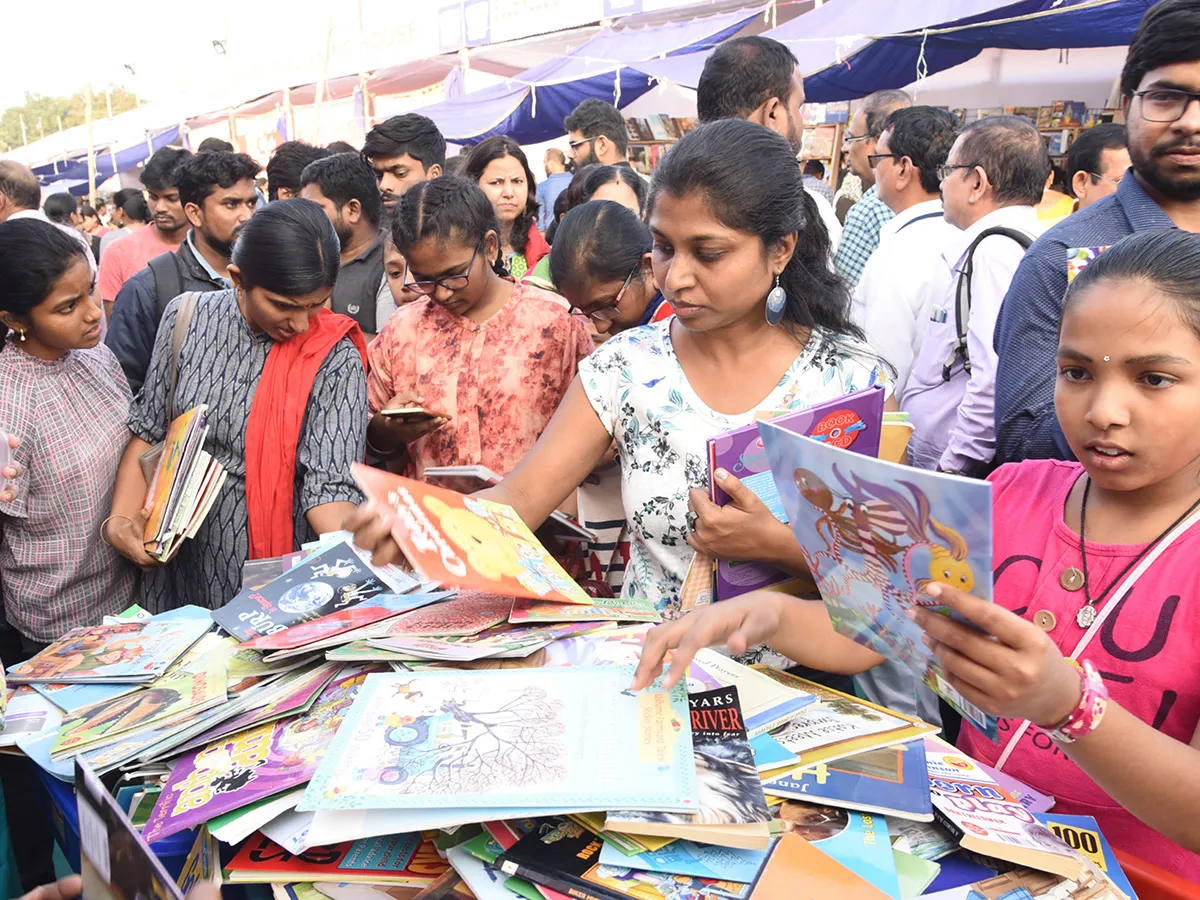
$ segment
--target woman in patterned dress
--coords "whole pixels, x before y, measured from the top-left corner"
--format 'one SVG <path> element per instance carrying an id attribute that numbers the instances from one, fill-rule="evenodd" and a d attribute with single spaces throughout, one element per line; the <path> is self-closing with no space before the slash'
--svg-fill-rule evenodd
<path id="1" fill-rule="evenodd" d="M 338 274 L 339 244 L 331 224 L 314 202 L 295 199 L 271 203 L 246 223 L 236 243 L 230 273 L 234 289 L 200 294 L 177 360 L 177 385 L 171 393 L 171 345 L 182 298 L 171 301 L 161 322 L 146 383 L 134 403 L 128 426 L 132 435 L 121 464 L 107 536 L 120 552 L 145 570 L 141 604 L 154 613 L 188 603 L 218 609 L 240 591 L 242 567 L 246 560 L 277 556 L 293 550 L 320 533 L 335 530 L 361 496 L 350 475 L 350 464 L 363 459 L 367 412 L 363 337 L 353 321 L 324 309 Z M 208 433 L 203 447 L 229 474 L 196 538 L 184 541 L 175 559 L 160 566 L 144 552 L 142 503 L 147 489 L 138 456 L 164 437 L 171 420 L 201 404 L 208 404 Z"/>
<path id="2" fill-rule="evenodd" d="M 718 558 L 764 562 L 795 571 L 800 555 L 794 536 L 748 488 L 727 472 L 715 476 L 734 502 L 718 509 L 707 498 L 706 442 L 710 437 L 751 422 L 758 410 L 800 409 L 887 381 L 884 364 L 861 340 L 861 334 L 848 320 L 848 290 L 829 265 L 829 238 L 785 139 L 742 119 L 707 124 L 684 137 L 660 163 L 652 183 L 648 207 L 654 278 L 676 314 L 664 322 L 631 329 L 611 338 L 580 365 L 580 372 L 536 447 L 489 497 L 511 504 L 530 527 L 537 527 L 594 469 L 616 438 L 622 474 L 622 495 L 632 546 L 622 596 L 651 599 L 667 616 L 678 611 L 680 586 L 696 549 Z M 362 546 L 378 548 L 382 560 L 397 553 L 384 531 L 387 515 L 360 512 L 349 520 Z M 772 326 L 766 318 L 766 297 L 776 284 L 787 294 L 780 324 Z"/>
<path id="3" fill-rule="evenodd" d="M 93 277 L 81 244 L 45 221 L 13 219 L 0 227 L 0 431 L 21 436 L 19 444 L 8 443 L 18 472 L 0 496 L 0 575 L 7 621 L 21 636 L 22 650 L 9 649 L 3 661 L 12 665 L 75 625 L 98 625 L 104 615 L 121 611 L 131 600 L 137 572 L 100 539 L 101 524 L 109 509 L 116 472 L 127 436 L 124 424 L 130 404 L 130 391 L 114 355 L 101 341 L 102 312 L 91 296 Z"/>

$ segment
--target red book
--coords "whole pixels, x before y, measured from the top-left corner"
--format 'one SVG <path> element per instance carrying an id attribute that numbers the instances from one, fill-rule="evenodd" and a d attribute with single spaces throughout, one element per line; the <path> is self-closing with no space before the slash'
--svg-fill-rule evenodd
<path id="1" fill-rule="evenodd" d="M 309 849 L 299 854 L 292 854 L 257 832 L 244 845 L 225 870 L 226 878 L 230 883 L 357 882 L 426 887 L 448 870 L 448 864 L 439 856 L 435 845 L 418 834 L 385 836 Z"/>

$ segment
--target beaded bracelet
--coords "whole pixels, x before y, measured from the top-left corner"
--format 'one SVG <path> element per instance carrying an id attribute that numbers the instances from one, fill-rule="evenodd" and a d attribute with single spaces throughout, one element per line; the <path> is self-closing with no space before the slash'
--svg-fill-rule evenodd
<path id="1" fill-rule="evenodd" d="M 1073 660 L 1068 660 L 1079 669 L 1081 682 L 1081 697 L 1075 708 L 1059 725 L 1052 729 L 1042 729 L 1055 742 L 1061 744 L 1070 744 L 1094 731 L 1099 725 L 1105 714 L 1109 699 L 1109 692 L 1097 670 L 1090 661 L 1083 661 L 1081 665 Z"/>

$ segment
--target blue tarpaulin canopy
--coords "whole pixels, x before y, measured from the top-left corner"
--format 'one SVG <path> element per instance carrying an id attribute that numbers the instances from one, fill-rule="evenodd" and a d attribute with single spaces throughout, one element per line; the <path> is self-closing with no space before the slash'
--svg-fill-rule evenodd
<path id="1" fill-rule="evenodd" d="M 563 134 L 562 121 L 584 99 L 594 96 L 622 107 L 651 89 L 656 80 L 632 67 L 645 60 L 710 49 L 738 32 L 763 11 L 761 7 L 640 29 L 606 29 L 565 55 L 530 68 L 502 84 L 419 109 L 436 122 L 448 141 L 470 145 L 492 135 L 504 134 L 523 144 L 542 142 Z"/>
<path id="2" fill-rule="evenodd" d="M 1128 44 L 1146 10 L 1158 0 L 924 0 L 883 4 L 873 0 L 833 0 L 765 34 L 790 46 L 805 74 L 805 98 L 816 103 L 854 99 L 882 89 L 903 87 L 926 75 L 949 69 L 977 56 L 985 48 L 1027 50 L 1119 46 Z M 639 64 L 639 70 L 667 81 L 694 88 L 711 49 Z"/>
<path id="3" fill-rule="evenodd" d="M 148 134 L 143 138 L 124 147 L 98 148 L 95 156 L 96 184 L 100 183 L 114 174 L 132 169 L 145 162 L 157 149 L 179 141 L 179 126 L 175 126 Z M 59 182 L 67 182 L 70 193 L 79 196 L 88 194 L 88 167 L 86 151 L 33 168 L 33 172 L 43 186 Z"/>

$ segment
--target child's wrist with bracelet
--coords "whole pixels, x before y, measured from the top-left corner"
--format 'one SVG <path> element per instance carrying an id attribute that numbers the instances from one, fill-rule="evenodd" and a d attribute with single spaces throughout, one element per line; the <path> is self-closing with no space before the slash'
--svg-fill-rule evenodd
<path id="1" fill-rule="evenodd" d="M 1090 661 L 1077 662 L 1068 658 L 1067 662 L 1077 670 L 1079 675 L 1079 698 L 1065 717 L 1050 725 L 1033 723 L 1056 743 L 1065 744 L 1071 743 L 1093 732 L 1099 725 L 1106 711 L 1109 697 L 1107 688 L 1098 672 Z"/>

